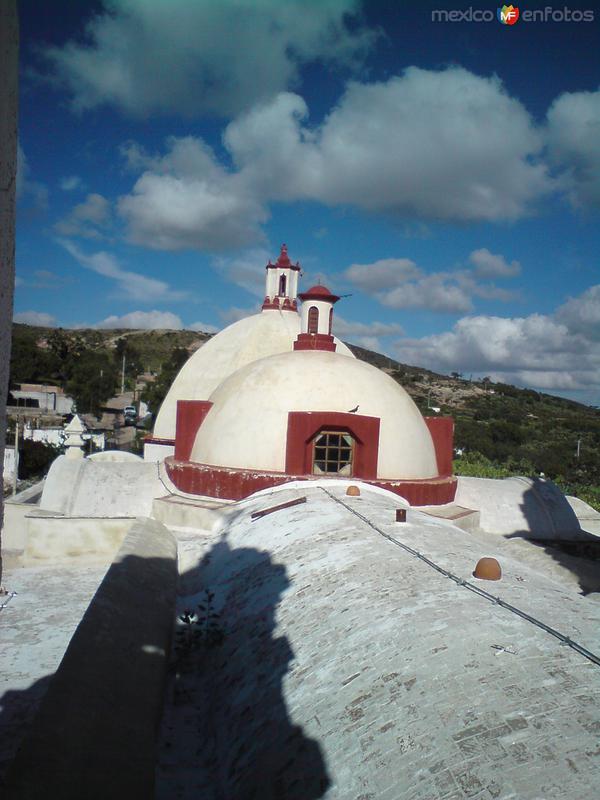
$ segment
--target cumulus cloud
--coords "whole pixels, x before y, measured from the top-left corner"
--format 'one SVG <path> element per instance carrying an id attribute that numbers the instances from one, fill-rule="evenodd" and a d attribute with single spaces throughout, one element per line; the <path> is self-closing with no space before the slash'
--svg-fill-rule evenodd
<path id="1" fill-rule="evenodd" d="M 59 239 L 58 241 L 80 265 L 114 281 L 119 298 L 148 303 L 160 301 L 168 301 L 181 300 L 190 296 L 185 292 L 172 290 L 166 282 L 123 269 L 115 256 L 102 250 L 89 255 L 82 251 L 79 247 L 69 240 Z"/>
<path id="2" fill-rule="evenodd" d="M 533 314 L 525 317 L 509 318 L 479 315 L 461 318 L 449 331 L 420 338 L 404 338 L 395 343 L 394 352 L 401 361 L 443 372 L 457 372 L 490 375 L 493 379 L 542 389 L 586 393 L 591 400 L 591 387 L 596 391 L 600 380 L 600 341 L 598 324 L 599 315 L 600 285 L 589 289 L 577 298 L 571 298 L 552 315 Z"/>
<path id="3" fill-rule="evenodd" d="M 445 313 L 463 313 L 472 309 L 472 303 L 468 291 L 463 287 L 449 281 L 446 273 L 438 273 L 423 277 L 417 281 L 407 283 L 379 296 L 380 302 L 387 306 L 397 309 L 415 308 Z"/>
<path id="4" fill-rule="evenodd" d="M 402 75 L 379 84 L 350 83 L 343 97 L 318 129 L 302 127 L 309 113 L 304 100 L 296 95 L 283 94 L 230 122 L 223 139 L 237 166 L 275 199 L 312 198 L 331 205 L 348 203 L 360 208 L 405 217 L 438 220 L 511 220 L 525 215 L 535 201 L 554 187 L 545 167 L 536 161 L 543 147 L 543 139 L 525 107 L 508 95 L 497 78 L 483 78 L 457 66 L 435 72 L 410 66 Z"/>
<path id="5" fill-rule="evenodd" d="M 154 112 L 174 112 L 189 116 L 201 113 L 230 115 L 299 82 L 299 66 L 315 61 L 351 66 L 363 57 L 376 35 L 361 27 L 358 18 L 359 0 L 321 0 L 307 8 L 304 0 L 220 0 L 216 2 L 199 2 L 195 0 L 173 0 L 154 2 L 146 0 L 104 0 L 105 11 L 94 15 L 87 24 L 85 42 L 71 41 L 63 46 L 46 48 L 45 54 L 53 70 L 56 81 L 68 90 L 74 110 L 81 111 L 109 103 L 132 115 L 145 116 Z"/>
<path id="6" fill-rule="evenodd" d="M 13 321 L 19 323 L 36 326 L 47 327 L 54 327 L 57 325 L 57 321 L 55 317 L 48 313 L 35 311 L 31 310 L 31 311 L 18 312 L 13 315 Z"/>
<path id="7" fill-rule="evenodd" d="M 594 92 L 563 93 L 553 102 L 547 114 L 547 141 L 550 158 L 558 168 L 564 170 L 563 180 L 573 206 L 600 206 L 600 148 L 598 144 L 600 140 L 600 89 Z"/>
<path id="8" fill-rule="evenodd" d="M 518 261 L 507 262 L 504 256 L 492 253 L 486 248 L 481 248 L 470 253 L 469 260 L 474 266 L 476 274 L 483 277 L 497 277 L 501 278 L 517 276 L 522 270 Z"/>
<path id="9" fill-rule="evenodd" d="M 215 251 L 245 246 L 263 238 L 259 225 L 268 218 L 268 213 L 260 200 L 250 188 L 242 175 L 229 172 L 219 165 L 213 152 L 200 140 L 193 137 L 169 139 L 164 157 L 149 157 L 136 147 L 129 147 L 126 153 L 130 167 L 145 167 L 130 193 L 119 199 L 118 209 L 128 226 L 128 236 L 132 242 L 156 249 L 171 250 L 192 248 Z"/>
<path id="10" fill-rule="evenodd" d="M 105 197 L 96 193 L 90 193 L 82 203 L 76 205 L 66 217 L 55 224 L 54 228 L 56 232 L 64 236 L 73 236 L 97 239 L 102 238 L 106 229 L 111 221 L 111 204 Z"/>
<path id="11" fill-rule="evenodd" d="M 121 316 L 110 316 L 93 326 L 100 329 L 145 329 L 149 330 L 158 329 L 182 330 L 183 326 L 180 317 L 173 313 L 163 311 L 154 310 L 150 311 L 133 311 Z"/>
<path id="12" fill-rule="evenodd" d="M 591 286 L 579 296 L 574 298 L 570 297 L 564 304 L 557 309 L 556 315 L 557 319 L 564 323 L 572 332 L 584 334 L 589 338 L 600 341 L 600 285 Z"/>
<path id="13" fill-rule="evenodd" d="M 394 288 L 407 281 L 421 276 L 421 271 L 412 260 L 405 258 L 394 259 L 390 258 L 379 260 L 369 264 L 353 264 L 344 271 L 343 276 L 359 288 L 369 293 Z"/>
<path id="14" fill-rule="evenodd" d="M 515 293 L 496 286 L 492 283 L 481 283 L 476 279 L 477 271 L 462 269 L 451 271 L 441 271 L 427 274 L 408 258 L 380 259 L 370 264 L 354 264 L 343 272 L 342 276 L 386 306 L 397 309 L 423 309 L 443 313 L 467 313 L 473 309 L 473 296 L 505 302 L 515 299 Z M 495 256 L 484 249 L 475 252 L 478 262 L 487 266 L 487 274 L 513 272 L 515 266 L 507 264 L 501 256 Z"/>
<path id="15" fill-rule="evenodd" d="M 434 72 L 413 67 L 381 84 L 350 83 L 344 95 L 318 127 L 307 126 L 309 109 L 301 96 L 285 92 L 256 105 L 234 118 L 223 132 L 223 143 L 233 167 L 225 167 L 203 140 L 192 136 L 168 139 L 164 155 L 152 157 L 132 142 L 123 151 L 130 169 L 140 173 L 132 191 L 120 198 L 118 209 L 127 222 L 131 241 L 159 249 L 195 248 L 217 251 L 250 245 L 262 239 L 261 226 L 269 217 L 269 203 L 309 200 L 331 205 L 347 205 L 405 220 L 502 221 L 517 219 L 533 211 L 536 202 L 557 187 L 539 159 L 544 140 L 524 106 L 508 95 L 498 79 L 481 77 L 459 67 Z M 496 264 L 496 269 L 515 269 L 512 264 Z"/>

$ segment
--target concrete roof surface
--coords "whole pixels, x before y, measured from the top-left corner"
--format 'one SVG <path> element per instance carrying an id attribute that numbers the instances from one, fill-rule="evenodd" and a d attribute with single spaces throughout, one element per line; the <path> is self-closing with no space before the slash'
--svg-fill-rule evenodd
<path id="1" fill-rule="evenodd" d="M 297 798 L 372 799 L 497 798 L 591 798 L 600 783 L 599 717 L 600 667 L 530 622 L 457 584 L 377 532 L 369 522 L 444 568 L 541 620 L 597 654 L 600 650 L 600 607 L 568 584 L 549 578 L 490 541 L 408 508 L 406 523 L 395 523 L 393 496 L 363 488 L 360 498 L 346 497 L 341 489 L 296 484 L 258 494 L 231 507 L 221 528 L 208 537 L 186 537 L 182 608 L 206 603 L 206 589 L 215 594 L 207 610 L 200 610 L 199 643 L 179 651 L 163 725 L 158 797 Z M 477 581 L 471 574 L 479 557 L 498 555 L 504 575 L 500 582 Z M 308 500 L 252 521 L 252 512 L 302 497 Z M 211 645 L 205 634 L 211 624 L 223 635 L 222 643 Z"/>

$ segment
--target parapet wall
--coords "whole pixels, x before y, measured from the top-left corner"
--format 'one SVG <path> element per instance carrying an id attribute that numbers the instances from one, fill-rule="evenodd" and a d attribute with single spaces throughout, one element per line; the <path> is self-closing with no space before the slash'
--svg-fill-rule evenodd
<path id="1" fill-rule="evenodd" d="M 156 520 L 144 519 L 134 523 L 76 631 L 58 670 L 52 680 L 33 725 L 11 768 L 4 797 L 8 800 L 59 798 L 63 800 L 145 800 L 154 796 L 155 744 L 162 708 L 167 665 L 169 658 L 178 575 L 176 542 L 166 528 Z"/>

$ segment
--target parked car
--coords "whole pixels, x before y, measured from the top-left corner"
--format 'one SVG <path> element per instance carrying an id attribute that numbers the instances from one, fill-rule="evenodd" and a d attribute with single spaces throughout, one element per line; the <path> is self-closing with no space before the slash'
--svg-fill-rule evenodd
<path id="1" fill-rule="evenodd" d="M 137 420 L 137 411 L 135 406 L 126 406 L 123 411 L 125 425 L 135 425 Z"/>

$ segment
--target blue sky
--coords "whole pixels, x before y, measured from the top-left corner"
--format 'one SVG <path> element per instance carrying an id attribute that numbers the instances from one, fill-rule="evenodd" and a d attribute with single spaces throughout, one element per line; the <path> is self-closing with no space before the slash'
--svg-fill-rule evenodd
<path id="1" fill-rule="evenodd" d="M 15 320 L 70 326 L 218 329 L 257 309 L 263 295 L 265 263 L 285 240 L 292 258 L 302 263 L 304 289 L 319 279 L 346 297 L 337 307 L 337 335 L 412 364 L 508 381 L 597 404 L 600 379 L 600 83 L 599 12 L 592 3 L 520 5 L 521 19 L 513 26 L 499 24 L 493 3 L 396 2 L 345 0 L 117 0 L 43 3 L 21 0 L 20 152 Z M 435 22 L 431 12 L 470 9 L 493 14 L 490 22 Z M 560 21 L 566 7 L 571 12 L 595 11 L 593 22 Z M 546 20 L 525 21 L 524 11 L 545 10 Z"/>

